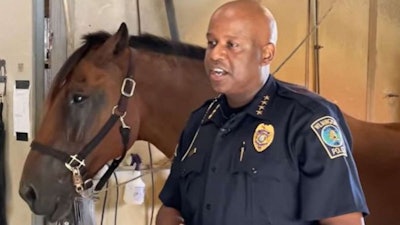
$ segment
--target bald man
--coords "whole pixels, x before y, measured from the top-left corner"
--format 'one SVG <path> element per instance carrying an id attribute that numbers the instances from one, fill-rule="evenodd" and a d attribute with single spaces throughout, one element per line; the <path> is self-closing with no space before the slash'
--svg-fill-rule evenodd
<path id="1" fill-rule="evenodd" d="M 364 225 L 363 215 L 369 214 L 351 151 L 351 135 L 341 112 L 337 106 L 317 95 L 297 86 L 280 81 L 270 75 L 270 64 L 274 58 L 277 39 L 277 26 L 272 13 L 255 1 L 238 0 L 224 4 L 213 13 L 206 36 L 208 45 L 204 62 L 206 71 L 213 89 L 221 95 L 208 101 L 191 115 L 185 128 L 182 133 L 169 176 L 160 195 L 163 205 L 160 209 L 156 221 L 157 225 L 185 224 L 190 225 L 313 225 L 317 224 L 330 225 Z"/>

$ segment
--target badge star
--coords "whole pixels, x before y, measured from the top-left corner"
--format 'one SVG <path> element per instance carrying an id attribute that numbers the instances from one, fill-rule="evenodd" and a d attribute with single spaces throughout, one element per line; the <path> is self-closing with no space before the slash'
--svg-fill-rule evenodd
<path id="1" fill-rule="evenodd" d="M 258 107 L 260 111 L 263 111 L 265 108 L 265 106 L 263 105 L 259 105 Z"/>
<path id="2" fill-rule="evenodd" d="M 263 111 L 261 110 L 257 110 L 256 113 L 258 115 L 262 115 L 263 113 Z"/>
<path id="3" fill-rule="evenodd" d="M 269 95 L 267 95 L 263 97 L 263 99 L 268 101 L 270 99 Z"/>
<path id="4" fill-rule="evenodd" d="M 265 106 L 266 104 L 267 106 L 268 101 L 263 100 L 263 101 L 260 102 L 260 104 Z"/>

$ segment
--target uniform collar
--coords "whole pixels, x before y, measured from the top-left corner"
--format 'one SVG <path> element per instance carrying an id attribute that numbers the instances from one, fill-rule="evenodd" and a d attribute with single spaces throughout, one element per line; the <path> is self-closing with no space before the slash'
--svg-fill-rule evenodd
<path id="1" fill-rule="evenodd" d="M 271 107 L 271 103 L 274 97 L 275 97 L 276 87 L 277 86 L 275 78 L 270 74 L 268 78 L 263 87 L 259 91 L 254 97 L 252 101 L 244 108 L 242 112 L 245 112 L 257 118 L 265 118 L 266 113 Z M 227 104 L 226 99 L 223 95 L 220 95 L 214 105 L 210 109 L 206 116 L 206 118 L 203 124 L 211 121 L 220 126 L 227 120 L 226 116 L 223 113 L 220 108 Z"/>
<path id="2" fill-rule="evenodd" d="M 270 109 L 271 108 L 271 104 L 275 96 L 277 86 L 275 78 L 271 75 L 270 74 L 267 81 L 264 85 L 255 96 L 248 106 L 245 109 L 246 112 L 251 115 L 258 118 L 265 118 L 265 116 Z"/>

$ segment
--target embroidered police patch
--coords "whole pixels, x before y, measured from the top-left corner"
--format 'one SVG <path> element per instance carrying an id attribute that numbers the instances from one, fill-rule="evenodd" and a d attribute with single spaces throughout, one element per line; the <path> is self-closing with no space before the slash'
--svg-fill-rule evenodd
<path id="1" fill-rule="evenodd" d="M 311 127 L 321 142 L 323 146 L 327 152 L 330 158 L 333 159 L 342 156 L 347 156 L 347 152 L 345 147 L 342 133 L 335 119 L 329 116 L 325 116 L 318 119 L 311 124 Z"/>

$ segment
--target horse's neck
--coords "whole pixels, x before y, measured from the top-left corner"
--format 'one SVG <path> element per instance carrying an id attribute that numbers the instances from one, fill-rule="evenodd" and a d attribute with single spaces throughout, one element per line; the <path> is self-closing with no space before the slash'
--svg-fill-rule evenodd
<path id="1" fill-rule="evenodd" d="M 400 146 L 400 124 L 396 123 L 387 124 L 383 123 L 371 123 L 364 121 L 359 120 L 345 114 L 347 121 L 352 133 L 353 139 L 353 149 L 356 150 L 354 154 L 360 157 L 371 157 L 375 159 L 375 161 L 385 160 L 389 159 L 388 154 L 392 160 L 396 160 L 400 159 L 400 151 L 398 151 L 398 146 Z"/>
<path id="2" fill-rule="evenodd" d="M 139 139 L 151 142 L 168 157 L 172 156 L 180 134 L 191 112 L 202 104 L 207 99 L 214 97 L 215 93 L 212 90 L 204 70 L 203 62 L 181 57 L 166 56 L 162 58 L 154 59 L 150 56 L 146 57 L 141 57 L 143 61 L 136 63 L 142 66 L 138 68 L 141 78 L 138 77 L 138 88 L 140 91 L 141 101 L 144 106 L 139 133 Z M 153 63 L 157 59 L 157 66 Z M 147 67 L 142 65 L 148 65 Z"/>

